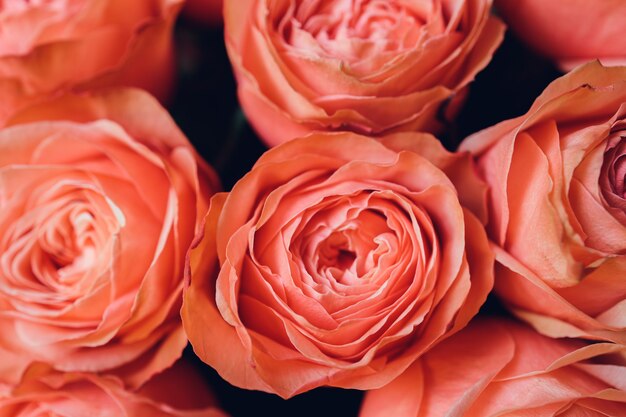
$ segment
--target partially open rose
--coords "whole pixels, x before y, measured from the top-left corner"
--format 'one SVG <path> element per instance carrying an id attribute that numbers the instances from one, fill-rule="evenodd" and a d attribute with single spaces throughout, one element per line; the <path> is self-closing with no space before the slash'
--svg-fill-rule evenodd
<path id="1" fill-rule="evenodd" d="M 111 376 L 100 377 L 94 374 L 82 373 L 64 373 L 57 372 L 42 364 L 35 364 L 27 370 L 17 386 L 4 395 L 0 394 L 0 417 L 48 417 L 52 416 L 73 417 L 97 416 L 116 417 L 225 417 L 227 416 L 215 407 L 211 392 L 198 374 L 187 364 L 180 362 L 173 367 L 154 378 L 138 391 L 126 390 L 119 379 Z"/>
<path id="2" fill-rule="evenodd" d="M 491 215 L 489 227 L 492 238 L 502 249 L 497 255 L 500 266 L 496 276 L 496 289 L 516 314 L 531 323 L 542 332 L 554 336 L 585 337 L 626 343 L 626 205 L 624 183 L 626 171 L 626 67 L 604 68 L 598 63 L 590 63 L 553 82 L 536 101 L 526 115 L 502 123 L 471 136 L 462 145 L 462 149 L 475 152 L 483 178 L 491 185 Z"/>
<path id="3" fill-rule="evenodd" d="M 626 416 L 626 365 L 624 358 L 626 347 L 609 343 L 590 345 L 549 339 L 525 327 L 506 321 L 479 321 L 441 344 L 418 361 L 403 375 L 385 387 L 368 393 L 362 406 L 360 417 L 497 417 L 566 416 Z"/>
<path id="4" fill-rule="evenodd" d="M 386 132 L 434 129 L 438 124 L 437 119 L 453 112 L 463 95 L 463 90 L 487 64 L 502 38 L 503 25 L 490 14 L 491 0 L 302 0 L 226 0 L 224 11 L 226 42 L 238 83 L 239 98 L 247 117 L 260 135 L 268 144 L 274 145 L 315 130 L 346 130 L 377 135 Z M 451 100 L 447 107 L 441 104 Z"/>
<path id="5" fill-rule="evenodd" d="M 216 188 L 214 175 L 198 156 L 163 108 L 151 96 L 136 90 L 120 90 L 91 95 L 66 97 L 25 111 L 11 121 L 12 126 L 0 130 L 0 358 L 0 382 L 16 383 L 25 367 L 35 360 L 45 362 L 61 370 L 111 372 L 120 375 L 130 386 L 137 386 L 153 374 L 170 365 L 179 357 L 186 343 L 179 316 L 185 254 L 196 231 L 198 215 L 206 211 L 209 197 Z"/>
<path id="6" fill-rule="evenodd" d="M 172 53 L 172 27 L 183 0 L 5 0 L 0 2 L 0 96 L 0 124 L 18 109 L 63 90 L 74 89 L 88 89 L 94 86 L 128 85 L 146 89 L 161 99 L 165 99 L 172 87 L 174 64 Z"/>
<path id="7" fill-rule="evenodd" d="M 626 36 L 624 36 L 624 22 L 626 22 L 626 1 L 620 0 L 496 0 L 496 7 L 515 34 L 538 52 L 556 61 L 565 72 L 591 60 L 600 59 L 604 65 L 626 65 Z"/>
<path id="8" fill-rule="evenodd" d="M 423 134 L 398 134 L 382 139 L 384 143 L 351 133 L 335 134 L 316 134 L 280 145 L 262 156 L 252 170 L 227 193 L 217 194 L 211 202 L 204 231 L 190 251 L 189 283 L 184 292 L 183 323 L 196 353 L 233 385 L 271 392 L 287 397 L 324 385 L 365 389 L 383 386 L 404 371 L 421 353 L 467 324 L 484 301 L 493 284 L 493 258 L 482 223 L 459 201 L 459 196 L 476 210 L 485 203 L 485 187 L 475 178 L 469 155 L 448 154 L 434 137 Z"/>

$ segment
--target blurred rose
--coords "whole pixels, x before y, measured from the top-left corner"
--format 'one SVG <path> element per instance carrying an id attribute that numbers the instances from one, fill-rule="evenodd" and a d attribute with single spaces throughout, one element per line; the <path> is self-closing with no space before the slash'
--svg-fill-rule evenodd
<path id="1" fill-rule="evenodd" d="M 491 236 L 503 250 L 496 255 L 500 265 L 496 274 L 496 289 L 517 315 L 533 324 L 540 332 L 557 337 L 585 337 L 626 343 L 626 189 L 624 182 L 626 171 L 626 67 L 606 68 L 592 62 L 553 82 L 536 101 L 526 115 L 502 123 L 469 137 L 460 148 L 476 153 L 482 177 L 491 185 L 491 216 L 489 227 Z"/>
<path id="2" fill-rule="evenodd" d="M 518 37 L 540 53 L 556 61 L 564 71 L 568 71 L 579 65 L 592 60 L 599 59 L 606 65 L 626 65 L 626 36 L 624 36 L 624 25 L 626 21 L 626 0 L 496 0 L 496 7 L 507 23 Z"/>
<path id="3" fill-rule="evenodd" d="M 376 134 L 393 131 L 434 130 L 439 122 L 434 119 L 450 116 L 460 103 L 464 90 L 478 72 L 486 66 L 502 38 L 503 25 L 490 14 L 491 0 L 373 0 L 369 1 L 337 0 L 272 1 L 264 0 L 226 0 L 224 12 L 227 47 L 238 82 L 239 98 L 247 116 L 262 138 L 271 146 L 315 130 L 348 130 L 361 133 Z"/>
<path id="4" fill-rule="evenodd" d="M 217 25 L 222 23 L 223 19 L 223 15 L 222 11 L 223 5 L 223 0 L 187 0 L 183 11 L 185 15 L 191 19 L 211 25 Z"/>
<path id="5" fill-rule="evenodd" d="M 493 259 L 482 223 L 461 204 L 452 178 L 460 190 L 470 192 L 467 203 L 479 208 L 485 201 L 485 188 L 474 176 L 469 155 L 448 154 L 432 135 L 404 133 L 382 139 L 387 147 L 375 140 L 351 133 L 319 134 L 286 143 L 267 152 L 229 194 L 217 194 L 211 201 L 204 232 L 190 251 L 190 282 L 184 294 L 183 323 L 196 353 L 231 383 L 241 387 L 273 392 L 285 398 L 324 385 L 363 389 L 383 386 L 404 371 L 416 358 L 440 340 L 462 328 L 478 310 L 493 285 Z"/>
<path id="6" fill-rule="evenodd" d="M 56 372 L 41 364 L 34 365 L 27 370 L 19 384 L 5 396 L 0 396 L 0 417 L 46 417 L 51 416 L 74 417 L 94 416 L 111 417 L 225 417 L 224 413 L 215 408 L 211 392 L 199 375 L 195 374 L 192 367 L 180 362 L 172 368 L 157 376 L 137 392 L 126 390 L 118 378 L 110 376 L 99 377 L 93 374 Z"/>
<path id="7" fill-rule="evenodd" d="M 11 0 L 0 2 L 0 98 L 0 124 L 18 109 L 46 97 L 67 89 L 84 90 L 95 86 L 116 85 L 128 85 L 147 89 L 161 99 L 165 99 L 172 89 L 174 66 L 172 43 L 172 27 L 182 0 L 35 0 L 28 1 Z"/>
<path id="8" fill-rule="evenodd" d="M 119 90 L 96 95 L 70 96 L 26 111 L 11 122 L 13 126 L 0 130 L 0 300 L 0 381 L 15 382 L 26 366 L 33 361 L 47 362 L 61 371 L 108 371 L 121 375 L 130 386 L 138 386 L 153 374 L 172 364 L 180 355 L 186 343 L 179 316 L 185 254 L 196 232 L 198 213 L 206 213 L 209 195 L 216 187 L 213 174 L 198 156 L 163 108 L 147 94 L 136 90 Z"/>
<path id="9" fill-rule="evenodd" d="M 523 326 L 507 321 L 478 321 L 429 352 L 400 377 L 385 387 L 367 394 L 359 417 L 423 417 L 570 416 L 626 416 L 626 350 L 624 346 L 607 343 L 586 346 L 579 343 L 558 341 L 544 337 Z"/>

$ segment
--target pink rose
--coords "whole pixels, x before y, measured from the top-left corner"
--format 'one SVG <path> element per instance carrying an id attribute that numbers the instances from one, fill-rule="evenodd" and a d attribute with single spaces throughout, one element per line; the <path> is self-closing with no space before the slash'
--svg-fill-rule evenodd
<path id="1" fill-rule="evenodd" d="M 623 360 L 626 347 L 609 343 L 587 345 L 577 342 L 549 339 L 521 325 L 508 321 L 478 320 L 428 353 L 391 384 L 367 394 L 359 417 L 465 417 L 606 416 L 626 416 L 626 367 Z"/>
<path id="2" fill-rule="evenodd" d="M 500 248 L 496 254 L 498 262 L 495 289 L 516 315 L 530 323 L 542 333 L 556 337 L 581 337 L 626 343 L 626 204 L 624 191 L 626 126 L 626 67 L 606 68 L 596 62 L 579 68 L 552 83 L 535 102 L 526 115 L 504 122 L 471 136 L 461 145 L 461 149 L 474 152 L 483 179 L 490 185 L 490 216 L 488 227 L 491 237 Z"/>
<path id="3" fill-rule="evenodd" d="M 98 86 L 132 86 L 146 89 L 163 101 L 169 96 L 173 87 L 174 65 L 172 42 L 172 31 L 174 22 L 183 0 L 10 0 L 0 3 L 0 102 L 0 127 L 9 116 L 25 106 L 68 90 L 88 90 Z"/>
<path id="4" fill-rule="evenodd" d="M 211 392 L 202 379 L 191 367 L 183 362 L 179 362 L 173 367 L 158 375 L 137 391 L 127 390 L 118 378 L 84 373 L 59 373 L 42 364 L 33 365 L 26 371 L 18 385 L 5 394 L 0 394 L 0 417 L 42 417 L 55 416 L 72 417 L 99 416 L 116 417 L 120 416 L 131 417 L 226 417 L 226 415 L 216 408 Z"/>
<path id="5" fill-rule="evenodd" d="M 36 361 L 45 362 L 60 370 L 116 373 L 131 386 L 138 386 L 152 375 L 169 366 L 179 357 L 187 342 L 179 317 L 185 255 L 217 182 L 214 173 L 200 158 L 164 109 L 151 96 L 137 90 L 116 90 L 79 96 L 69 96 L 26 110 L 11 121 L 11 126 L 0 130 L 0 323 L 0 381 L 15 383 L 28 365 Z"/>
<path id="6" fill-rule="evenodd" d="M 184 294 L 183 323 L 196 353 L 230 383 L 245 388 L 272 392 L 286 398 L 322 385 L 364 389 L 379 387 L 391 381 L 433 345 L 465 326 L 482 305 L 493 284 L 493 257 L 482 224 L 467 208 L 480 209 L 485 203 L 485 187 L 475 176 L 469 155 L 449 154 L 431 135 L 411 133 L 393 135 L 382 139 L 383 143 L 351 133 L 317 134 L 284 143 L 264 154 L 250 172 L 235 185 L 230 193 L 217 194 L 212 200 L 203 233 L 197 239 L 189 254 L 189 282 Z"/>
<path id="7" fill-rule="evenodd" d="M 238 95 L 246 115 L 261 137 L 272 146 L 313 131 L 350 131 L 371 135 L 381 135 L 389 132 L 435 130 L 441 127 L 441 119 L 448 119 L 458 110 L 469 84 L 488 63 L 502 39 L 504 27 L 499 20 L 490 15 L 491 0 L 379 0 L 354 2 L 350 0 L 226 0 L 224 10 L 226 44 L 238 83 Z"/>
<path id="8" fill-rule="evenodd" d="M 626 38 L 623 34 L 624 23 L 626 19 L 626 2 L 618 0 L 496 0 L 496 6 L 503 18 L 518 37 L 544 56 L 553 59 L 565 72 L 591 60 L 600 59 L 604 65 L 626 65 Z"/>

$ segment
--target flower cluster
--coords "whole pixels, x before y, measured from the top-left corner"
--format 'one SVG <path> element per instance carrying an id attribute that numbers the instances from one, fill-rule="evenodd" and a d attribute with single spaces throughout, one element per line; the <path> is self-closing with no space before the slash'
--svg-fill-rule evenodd
<path id="1" fill-rule="evenodd" d="M 623 1 L 463 0 L 0 0 L 0 416 L 226 417 L 251 389 L 287 399 L 323 386 L 365 391 L 360 417 L 407 416 L 626 416 L 626 65 L 626 37 L 619 35 L 626 13 Z M 488 67 L 504 38 L 505 22 L 533 50 L 568 73 L 551 81 L 525 114 L 458 138 L 457 118 L 470 104 L 473 79 L 490 84 Z M 230 135 L 186 138 L 184 107 L 176 86 L 192 79 L 192 89 L 219 82 L 193 80 L 199 56 L 220 52 L 202 48 L 202 30 L 217 38 L 229 60 L 236 83 L 224 87 L 242 106 Z M 249 147 L 241 133 L 242 113 L 250 124 L 249 137 L 269 148 L 240 174 L 227 180 L 227 171 Z M 219 176 L 235 185 L 223 192 Z M 490 112 L 487 105 L 475 107 L 475 115 Z M 206 131 L 226 131 L 224 121 Z M 217 94 L 211 105 L 221 105 L 225 98 Z M 208 381 L 219 386 L 215 397 Z"/>

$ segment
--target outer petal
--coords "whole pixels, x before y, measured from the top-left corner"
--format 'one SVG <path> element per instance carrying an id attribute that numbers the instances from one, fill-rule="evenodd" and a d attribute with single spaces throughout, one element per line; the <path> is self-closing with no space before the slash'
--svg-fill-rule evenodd
<path id="1" fill-rule="evenodd" d="M 148 89 L 164 101 L 171 94 L 173 71 L 172 41 L 171 36 L 174 20 L 181 6 L 180 0 L 142 0 L 130 6 L 122 1 L 112 1 L 105 4 L 98 0 L 86 0 L 81 2 L 68 2 L 63 10 L 45 9 L 38 5 L 28 6 L 40 12 L 14 16 L 17 25 L 6 26 L 1 38 L 30 39 L 30 43 L 24 46 L 19 53 L 0 53 L 0 84 L 3 88 L 3 96 L 0 102 L 0 125 L 13 114 L 28 105 L 42 101 L 47 97 L 72 90 L 86 90 L 102 86 L 134 86 Z M 31 30 L 38 25 L 45 27 L 39 37 L 29 38 L 22 32 Z M 90 56 L 92 59 L 74 62 L 76 56 Z M 150 71 L 157 66 L 163 71 Z"/>
<path id="2" fill-rule="evenodd" d="M 64 374 L 53 371 L 41 364 L 36 364 L 29 368 L 20 382 L 11 392 L 10 396 L 0 398 L 0 416 L 15 417 L 31 415 L 33 409 L 41 413 L 46 413 L 77 417 L 93 413 L 95 408 L 103 416 L 123 415 L 130 417 L 150 416 L 161 417 L 222 417 L 226 415 L 215 407 L 209 389 L 194 373 L 192 369 L 181 362 L 155 378 L 139 392 L 126 391 L 119 379 L 111 377 L 101 377 L 91 374 L 80 374 L 76 373 Z M 182 385 L 176 382 L 179 377 L 188 382 L 194 382 L 191 389 L 181 389 Z"/>
<path id="3" fill-rule="evenodd" d="M 620 381 L 626 374 L 623 364 L 603 365 L 605 360 L 611 361 L 611 355 L 624 350 L 623 346 L 612 344 L 584 345 L 551 340 L 517 324 L 505 321 L 478 320 L 464 330 L 443 343 L 416 362 L 406 373 L 384 388 L 368 392 L 359 415 L 369 417 L 390 415 L 405 416 L 452 416 L 541 415 L 551 416 L 570 407 L 579 411 L 610 411 L 608 415 L 618 415 L 626 409 L 626 400 L 624 388 Z"/>
<path id="4" fill-rule="evenodd" d="M 592 60 L 599 59 L 606 65 L 623 65 L 626 61 L 626 42 L 621 34 L 622 23 L 626 15 L 626 6 L 620 0 L 610 0 L 599 2 L 588 0 L 575 0 L 564 6 L 562 2 L 554 1 L 528 0 L 496 0 L 496 6 L 515 34 L 539 52 L 555 60 L 566 71 Z"/>

